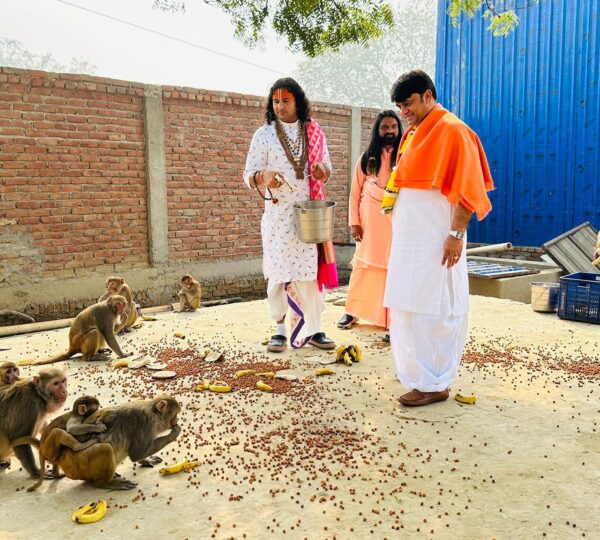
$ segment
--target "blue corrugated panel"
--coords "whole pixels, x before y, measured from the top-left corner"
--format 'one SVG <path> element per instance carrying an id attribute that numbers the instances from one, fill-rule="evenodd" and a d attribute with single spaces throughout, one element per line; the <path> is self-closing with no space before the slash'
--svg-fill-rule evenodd
<path id="1" fill-rule="evenodd" d="M 500 8 L 517 6 L 520 23 L 516 30 L 506 38 L 495 38 L 486 28 L 488 22 L 477 16 L 473 19 L 463 18 L 459 27 L 453 27 L 447 13 L 447 0 L 439 0 L 436 77 L 439 101 L 476 131 L 483 142 L 497 189 L 490 195 L 495 208 L 486 220 L 471 226 L 469 236 L 471 241 L 492 243 L 510 241 L 518 245 L 538 245 L 587 220 L 600 227 L 600 0 L 544 0 L 532 5 L 526 0 L 509 0 L 495 3 Z"/>

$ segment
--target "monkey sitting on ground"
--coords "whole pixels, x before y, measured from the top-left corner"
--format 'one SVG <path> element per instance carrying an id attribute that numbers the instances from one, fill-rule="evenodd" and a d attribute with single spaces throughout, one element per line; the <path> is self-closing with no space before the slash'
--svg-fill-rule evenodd
<path id="1" fill-rule="evenodd" d="M 31 365 L 41 365 L 66 360 L 81 351 L 84 360 L 101 360 L 107 357 L 97 352 L 107 345 L 121 358 L 131 355 L 123 353 L 115 337 L 115 323 L 128 306 L 124 297 L 116 295 L 109 297 L 106 301 L 97 303 L 83 310 L 75 319 L 69 333 L 69 347 L 66 352 L 47 359 L 35 362 Z"/>
<path id="2" fill-rule="evenodd" d="M 118 295 L 124 297 L 127 302 L 127 308 L 125 313 L 117 323 L 115 330 L 117 334 L 123 331 L 129 331 L 136 321 L 138 316 L 137 306 L 133 301 L 132 293 L 130 288 L 125 282 L 124 278 L 116 276 L 109 276 L 105 282 L 106 288 L 106 292 L 99 298 L 99 302 L 105 301 L 112 296 Z"/>
<path id="3" fill-rule="evenodd" d="M 20 373 L 18 366 L 13 362 L 3 362 L 0 366 L 0 392 L 13 384 L 18 380 Z"/>
<path id="4" fill-rule="evenodd" d="M 59 464 L 61 455 L 64 448 L 68 448 L 74 452 L 79 452 L 97 443 L 97 439 L 92 438 L 80 443 L 74 436 L 82 438 L 93 434 L 97 434 L 106 431 L 106 425 L 100 422 L 91 424 L 85 424 L 84 420 L 99 409 L 100 405 L 98 400 L 94 397 L 88 396 L 82 396 L 75 401 L 71 411 L 56 418 L 43 430 L 39 445 L 40 470 L 45 471 L 46 460 L 53 464 L 53 478 L 59 478 Z M 41 472 L 39 480 L 27 490 L 32 491 L 38 488 L 43 481 L 45 475 Z"/>
<path id="5" fill-rule="evenodd" d="M 25 470 L 36 479 L 40 474 L 40 470 L 36 464 L 31 446 L 33 439 L 38 432 L 47 415 L 61 409 L 67 398 L 67 377 L 60 369 L 42 369 L 36 377 L 23 381 L 19 381 L 0 393 L 0 461 L 7 462 L 13 451 Z M 17 445 L 17 441 L 24 438 L 29 438 L 31 442 Z"/>
<path id="6" fill-rule="evenodd" d="M 199 282 L 190 275 L 186 274 L 181 279 L 181 285 L 182 287 L 178 294 L 180 305 L 180 312 L 191 311 L 195 311 L 200 305 L 202 294 L 202 288 Z"/>
<path id="7" fill-rule="evenodd" d="M 99 442 L 79 452 L 74 452 L 68 448 L 63 448 L 57 463 L 69 479 L 88 481 L 98 488 L 126 490 L 135 488 L 137 484 L 121 476 L 115 474 L 117 465 L 127 457 L 134 461 L 140 461 L 159 451 L 177 438 L 182 430 L 177 423 L 177 416 L 181 409 L 177 401 L 169 396 L 160 396 L 153 400 L 132 402 L 99 410 L 87 418 L 83 424 L 94 424 L 101 422 L 107 426 L 107 430 L 96 437 Z M 158 438 L 158 434 L 169 429 L 168 434 Z"/>

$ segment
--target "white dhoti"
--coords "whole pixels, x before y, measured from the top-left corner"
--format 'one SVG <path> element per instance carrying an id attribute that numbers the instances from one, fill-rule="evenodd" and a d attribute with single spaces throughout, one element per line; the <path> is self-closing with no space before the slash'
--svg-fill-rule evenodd
<path id="1" fill-rule="evenodd" d="M 455 380 L 467 337 L 468 295 L 468 281 L 465 249 L 457 264 L 450 269 L 442 265 L 443 246 L 451 229 L 454 208 L 438 190 L 425 190 L 401 188 L 392 215 L 392 243 L 384 301 L 384 305 L 390 309 L 390 335 L 397 376 L 401 383 L 409 388 L 427 392 L 444 390 Z"/>
<path id="2" fill-rule="evenodd" d="M 316 281 L 297 281 L 286 284 L 269 281 L 267 288 L 267 297 L 269 304 L 271 317 L 277 322 L 283 320 L 289 309 L 291 314 L 290 320 L 291 330 L 290 339 L 293 345 L 299 346 L 308 338 L 321 331 L 321 315 L 325 308 L 325 291 L 320 291 Z"/>

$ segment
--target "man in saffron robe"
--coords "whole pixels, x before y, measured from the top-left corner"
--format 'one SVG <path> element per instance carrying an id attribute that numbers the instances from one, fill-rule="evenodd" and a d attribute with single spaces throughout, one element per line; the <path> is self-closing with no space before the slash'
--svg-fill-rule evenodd
<path id="1" fill-rule="evenodd" d="M 305 201 L 324 199 L 324 185 L 331 176 L 331 162 L 326 142 L 320 127 L 310 116 L 310 104 L 301 87 L 290 77 L 275 82 L 270 91 L 267 103 L 266 123 L 255 132 L 247 158 L 244 179 L 249 188 L 254 189 L 265 199 L 261 227 L 263 251 L 263 274 L 268 281 L 267 294 L 271 315 L 277 325 L 277 330 L 267 345 L 268 352 L 280 353 L 286 349 L 288 338 L 285 319 L 290 309 L 290 344 L 295 348 L 308 344 L 327 350 L 335 348 L 335 343 L 321 331 L 321 315 L 324 308 L 324 289 L 339 286 L 332 242 L 317 244 L 302 243 L 297 235 L 293 218 L 293 204 Z"/>
<path id="2" fill-rule="evenodd" d="M 389 320 L 388 309 L 383 306 L 383 301 L 391 239 L 391 216 L 381 213 L 381 203 L 392 168 L 395 164 L 401 132 L 401 121 L 393 110 L 386 110 L 379 113 L 374 124 L 368 148 L 361 156 L 357 162 L 351 186 L 349 204 L 349 223 L 352 237 L 358 242 L 352 263 L 353 268 L 348 289 L 345 313 L 336 325 L 342 329 L 348 329 L 361 318 L 385 329 L 389 329 Z"/>
<path id="3" fill-rule="evenodd" d="M 383 212 L 392 211 L 392 242 L 384 302 L 390 310 L 390 336 L 397 377 L 411 391 L 398 398 L 404 406 L 421 406 L 448 399 L 450 385 L 456 379 L 467 336 L 468 284 L 465 247 L 467 226 L 474 212 L 481 221 L 492 209 L 486 192 L 494 188 L 484 151 L 478 137 L 467 125 L 436 102 L 436 90 L 430 77 L 422 71 L 412 71 L 401 76 L 392 87 L 391 96 L 409 127 L 400 144 L 396 169 L 390 178 L 382 205 Z"/>

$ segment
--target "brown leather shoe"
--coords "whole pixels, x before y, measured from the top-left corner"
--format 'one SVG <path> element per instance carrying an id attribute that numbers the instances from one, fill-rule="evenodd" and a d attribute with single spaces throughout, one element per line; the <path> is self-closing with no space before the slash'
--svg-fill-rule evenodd
<path id="1" fill-rule="evenodd" d="M 422 406 L 431 404 L 436 402 L 448 400 L 449 395 L 449 390 L 447 389 L 436 392 L 422 392 L 416 389 L 412 389 L 409 393 L 405 394 L 398 398 L 398 401 L 405 406 Z"/>

